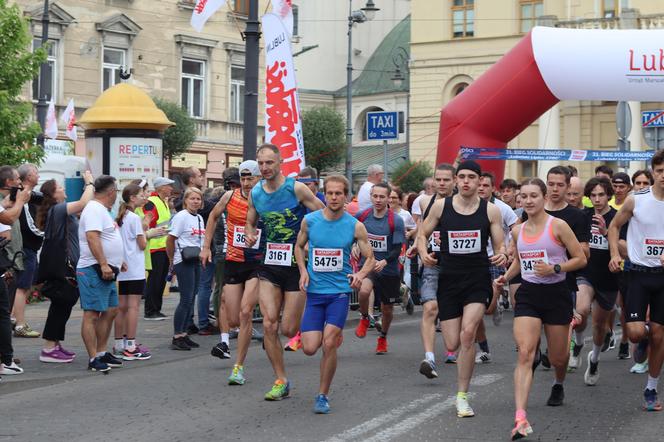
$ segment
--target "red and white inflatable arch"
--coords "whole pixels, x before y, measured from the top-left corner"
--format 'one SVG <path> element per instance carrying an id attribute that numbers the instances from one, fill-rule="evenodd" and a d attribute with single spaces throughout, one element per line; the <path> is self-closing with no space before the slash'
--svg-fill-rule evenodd
<path id="1" fill-rule="evenodd" d="M 534 27 L 515 47 L 446 106 L 441 113 L 437 158 L 437 162 L 453 162 L 461 146 L 484 147 L 503 147 L 560 100 L 664 101 L 664 30 L 589 30 Z M 498 183 L 503 179 L 504 161 L 482 161 L 482 168 L 495 173 Z"/>

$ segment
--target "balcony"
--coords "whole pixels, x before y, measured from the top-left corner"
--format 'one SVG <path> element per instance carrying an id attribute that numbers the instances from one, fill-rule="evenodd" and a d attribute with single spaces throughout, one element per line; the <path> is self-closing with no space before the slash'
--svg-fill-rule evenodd
<path id="1" fill-rule="evenodd" d="M 578 29 L 598 29 L 609 30 L 620 29 L 620 19 L 616 16 L 611 18 L 599 18 L 581 19 L 566 21 L 560 21 L 555 24 L 555 27 L 561 28 Z"/>
<path id="2" fill-rule="evenodd" d="M 196 137 L 197 141 L 212 142 L 221 142 L 234 145 L 242 145 L 243 139 L 243 123 L 234 123 L 222 121 L 206 120 L 195 120 L 196 132 Z"/>
<path id="3" fill-rule="evenodd" d="M 664 28 L 664 14 L 661 13 L 657 14 L 653 14 L 640 16 L 639 21 L 639 29 L 660 29 Z"/>

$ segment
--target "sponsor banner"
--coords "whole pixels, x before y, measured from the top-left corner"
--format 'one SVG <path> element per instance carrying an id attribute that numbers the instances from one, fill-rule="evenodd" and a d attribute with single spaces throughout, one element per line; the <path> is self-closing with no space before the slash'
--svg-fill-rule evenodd
<path id="1" fill-rule="evenodd" d="M 291 37 L 293 34 L 293 29 L 294 21 L 292 5 L 292 0 L 272 0 L 273 9 L 273 13 L 280 17 L 286 29 Z"/>
<path id="2" fill-rule="evenodd" d="M 262 19 L 262 28 L 265 41 L 266 61 L 265 135 L 266 142 L 274 144 L 279 147 L 283 161 L 282 166 L 282 173 L 287 176 L 296 176 L 305 165 L 304 149 L 301 119 L 296 79 L 289 34 L 280 18 L 274 14 L 265 14 Z"/>
<path id="3" fill-rule="evenodd" d="M 224 0 L 198 0 L 195 5 L 192 14 L 190 21 L 191 26 L 200 33 L 204 27 L 209 18 L 224 4 Z"/>
<path id="4" fill-rule="evenodd" d="M 110 150 L 109 154 L 110 166 L 110 174 L 118 179 L 121 185 L 128 181 L 135 179 L 142 178 L 151 183 L 153 179 L 162 175 L 162 163 L 163 159 L 162 150 L 162 140 L 153 138 L 124 137 L 110 138 Z"/>
<path id="5" fill-rule="evenodd" d="M 653 155 L 655 151 L 615 151 L 593 150 L 555 149 L 534 148 L 530 149 L 476 148 L 478 147 L 463 147 L 460 149 L 463 159 L 482 160 L 507 160 L 548 161 L 649 161 Z"/>
<path id="6" fill-rule="evenodd" d="M 551 92 L 560 100 L 603 100 L 660 102 L 664 100 L 664 29 L 650 30 L 613 30 L 567 29 L 544 27 L 535 27 L 532 31 L 532 43 L 534 58 L 544 80 Z"/>

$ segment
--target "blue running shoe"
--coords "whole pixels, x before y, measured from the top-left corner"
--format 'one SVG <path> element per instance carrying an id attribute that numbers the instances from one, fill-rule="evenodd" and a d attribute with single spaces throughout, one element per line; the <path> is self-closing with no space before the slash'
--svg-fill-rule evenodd
<path id="1" fill-rule="evenodd" d="M 330 412 L 330 408 L 327 396 L 323 394 L 318 394 L 315 400 L 314 411 L 314 413 L 319 414 L 327 414 Z"/>
<path id="2" fill-rule="evenodd" d="M 657 391 L 653 389 L 646 389 L 644 392 L 644 397 L 645 401 L 644 408 L 645 411 L 662 411 L 662 405 L 659 401 L 657 395 Z"/>

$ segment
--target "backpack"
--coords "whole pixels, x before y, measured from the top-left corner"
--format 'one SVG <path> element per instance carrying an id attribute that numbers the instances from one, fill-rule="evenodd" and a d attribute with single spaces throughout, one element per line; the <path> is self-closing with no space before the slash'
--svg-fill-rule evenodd
<path id="1" fill-rule="evenodd" d="M 394 233 L 395 229 L 394 216 L 394 212 L 388 208 L 388 215 L 387 213 L 388 219 L 388 223 L 391 235 Z M 357 218 L 360 222 L 364 222 L 369 215 L 373 210 L 373 208 L 369 208 L 360 214 Z"/>

